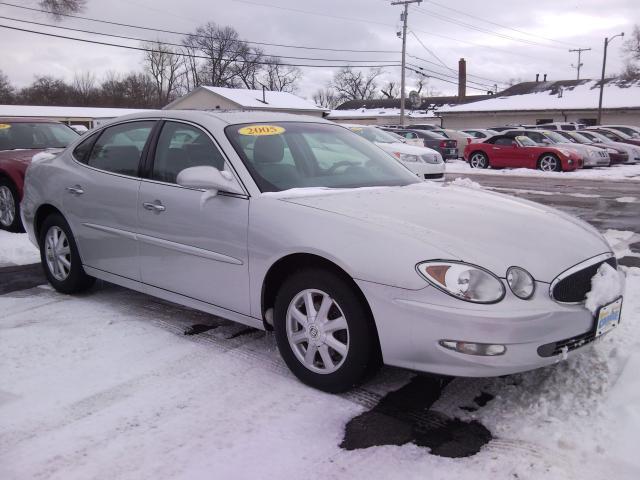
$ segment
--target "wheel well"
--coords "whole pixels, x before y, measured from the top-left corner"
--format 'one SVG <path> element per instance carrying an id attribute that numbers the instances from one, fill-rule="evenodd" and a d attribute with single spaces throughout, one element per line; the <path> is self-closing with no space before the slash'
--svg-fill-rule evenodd
<path id="1" fill-rule="evenodd" d="M 352 286 L 355 292 L 366 307 L 372 319 L 374 318 L 368 302 L 362 291 L 350 275 L 339 266 L 323 257 L 317 255 L 304 253 L 292 254 L 282 258 L 272 265 L 265 277 L 262 288 L 261 299 L 261 304 L 263 319 L 266 311 L 274 307 L 276 296 L 281 285 L 288 276 L 297 271 L 312 268 L 318 268 L 330 271 L 340 276 Z M 265 320 L 265 327 L 271 329 L 271 326 Z M 374 327 L 377 335 L 377 329 L 374 321 Z"/>
<path id="2" fill-rule="evenodd" d="M 40 233 L 40 229 L 45 219 L 51 214 L 56 213 L 62 215 L 62 214 L 58 209 L 53 206 L 49 204 L 44 204 L 39 207 L 36 212 L 34 220 L 34 231 L 36 238 L 39 242 Z"/>

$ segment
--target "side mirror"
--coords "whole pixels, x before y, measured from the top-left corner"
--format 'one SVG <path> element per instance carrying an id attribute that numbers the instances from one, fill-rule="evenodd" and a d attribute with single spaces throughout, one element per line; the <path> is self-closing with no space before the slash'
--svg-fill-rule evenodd
<path id="1" fill-rule="evenodd" d="M 218 191 L 239 194 L 245 194 L 240 187 L 233 176 L 228 172 L 219 170 L 211 166 L 197 166 L 185 169 L 179 172 L 177 179 L 177 183 L 182 186 L 190 188 L 207 190 L 216 195 Z"/>

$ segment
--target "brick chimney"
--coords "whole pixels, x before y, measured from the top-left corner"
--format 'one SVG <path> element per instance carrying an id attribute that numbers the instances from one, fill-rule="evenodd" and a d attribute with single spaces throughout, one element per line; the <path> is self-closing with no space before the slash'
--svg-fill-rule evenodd
<path id="1" fill-rule="evenodd" d="M 462 101 L 466 96 L 466 83 L 467 79 L 466 68 L 466 62 L 464 58 L 459 59 L 459 67 L 458 90 L 458 96 Z"/>

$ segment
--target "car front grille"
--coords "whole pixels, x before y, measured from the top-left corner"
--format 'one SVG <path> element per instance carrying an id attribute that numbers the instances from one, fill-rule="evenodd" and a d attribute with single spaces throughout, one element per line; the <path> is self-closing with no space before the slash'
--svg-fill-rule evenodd
<path id="1" fill-rule="evenodd" d="M 444 177 L 444 174 L 442 173 L 438 173 L 440 174 L 424 174 L 424 178 L 427 179 L 440 179 Z"/>
<path id="2" fill-rule="evenodd" d="M 591 279 L 596 273 L 598 269 L 603 263 L 607 263 L 617 269 L 617 264 L 616 259 L 612 257 L 607 259 L 590 265 L 563 277 L 563 273 L 558 277 L 559 281 L 553 281 L 551 295 L 554 300 L 565 303 L 579 303 L 584 301 L 587 293 L 591 290 Z"/>
<path id="3" fill-rule="evenodd" d="M 544 357 L 549 357 L 561 354 L 564 351 L 569 352 L 581 347 L 594 341 L 596 337 L 596 333 L 593 330 L 580 335 L 556 342 L 554 342 L 540 346 L 537 350 L 539 356 Z"/>

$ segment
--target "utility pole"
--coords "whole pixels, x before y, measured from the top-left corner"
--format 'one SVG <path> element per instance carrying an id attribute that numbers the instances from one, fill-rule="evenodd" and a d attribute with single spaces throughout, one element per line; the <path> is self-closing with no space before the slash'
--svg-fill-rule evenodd
<path id="1" fill-rule="evenodd" d="M 590 48 L 580 48 L 576 49 L 570 49 L 569 52 L 577 52 L 578 54 L 578 61 L 576 66 L 572 65 L 571 64 L 572 67 L 577 69 L 577 80 L 581 79 L 580 78 L 580 72 L 581 68 L 583 65 L 583 63 L 581 63 L 581 56 L 582 52 L 589 51 L 592 49 Z"/>
<path id="2" fill-rule="evenodd" d="M 402 37 L 402 49 L 401 72 L 401 102 L 400 125 L 404 127 L 405 111 L 405 66 L 406 44 L 407 23 L 408 13 L 408 5 L 412 3 L 421 3 L 422 0 L 399 0 L 391 2 L 391 5 L 404 5 L 404 10 L 400 17 L 403 22 Z"/>
<path id="3" fill-rule="evenodd" d="M 601 79 L 600 83 L 599 100 L 597 120 L 597 124 L 599 125 L 601 124 L 602 116 L 603 90 L 604 86 L 606 65 L 607 53 L 608 44 L 614 39 L 618 37 L 624 37 L 624 32 L 621 33 L 610 38 L 605 37 L 604 44 L 603 62 L 602 69 Z"/>

